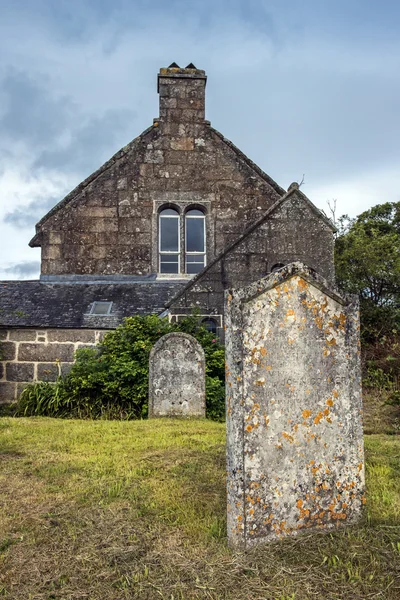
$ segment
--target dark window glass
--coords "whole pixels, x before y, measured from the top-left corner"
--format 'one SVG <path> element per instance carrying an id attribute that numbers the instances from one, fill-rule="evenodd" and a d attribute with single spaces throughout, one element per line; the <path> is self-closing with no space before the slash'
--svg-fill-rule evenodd
<path id="1" fill-rule="evenodd" d="M 176 216 L 164 216 L 164 211 L 160 215 L 160 252 L 175 252 L 179 251 L 179 216 L 175 213 Z"/>
<path id="2" fill-rule="evenodd" d="M 192 209 L 188 211 L 187 210 L 186 216 L 197 216 L 204 217 L 204 213 L 201 211 L 197 209 Z"/>
<path id="3" fill-rule="evenodd" d="M 216 333 L 217 331 L 217 327 L 216 322 L 212 319 L 205 319 L 202 321 L 202 325 L 209 331 L 213 333 Z"/>
<path id="4" fill-rule="evenodd" d="M 160 254 L 160 273 L 179 273 L 179 255 L 171 253 L 172 254 Z"/>
<path id="5" fill-rule="evenodd" d="M 204 217 L 198 218 L 200 217 L 192 218 L 188 217 L 186 220 L 186 248 L 187 252 L 204 252 Z"/>
<path id="6" fill-rule="evenodd" d="M 284 267 L 285 265 L 282 263 L 278 263 L 274 265 L 271 268 L 271 273 L 272 273 Z"/>
<path id="7" fill-rule="evenodd" d="M 203 255 L 187 255 L 186 260 L 186 272 L 189 274 L 194 274 L 198 273 L 204 268 L 205 264 L 205 256 Z"/>

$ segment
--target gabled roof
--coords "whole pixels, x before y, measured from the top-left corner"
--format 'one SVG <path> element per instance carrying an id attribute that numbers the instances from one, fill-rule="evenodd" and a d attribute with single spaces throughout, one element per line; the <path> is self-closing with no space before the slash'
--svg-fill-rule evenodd
<path id="1" fill-rule="evenodd" d="M 228 146 L 233 150 L 235 154 L 253 170 L 273 188 L 279 195 L 285 195 L 285 190 L 280 186 L 255 163 L 250 159 L 235 145 L 228 139 L 223 136 L 219 131 L 214 128 L 210 126 L 211 131 L 219 138 Z"/>
<path id="2" fill-rule="evenodd" d="M 123 158 L 133 152 L 146 135 L 152 131 L 156 126 L 152 125 L 115 154 L 98 169 L 78 185 L 66 196 L 51 209 L 36 225 L 36 234 L 29 243 L 29 247 L 36 247 L 40 246 L 40 231 L 43 224 L 52 216 L 71 202 L 78 196 L 83 193 L 87 187 L 101 175 Z M 261 178 L 280 195 L 284 194 L 285 190 L 281 187 L 229 140 L 218 131 L 209 125 L 209 122 L 205 121 L 205 125 L 226 145 Z"/>
<path id="3" fill-rule="evenodd" d="M 247 228 L 243 234 L 230 244 L 215 258 L 199 273 L 177 292 L 177 294 L 167 303 L 166 308 L 170 307 L 204 276 L 209 270 L 236 247 L 240 244 L 252 233 L 265 222 L 272 217 L 273 213 L 277 211 L 280 206 L 293 195 L 298 195 L 309 207 L 333 232 L 338 231 L 328 217 L 311 202 L 306 195 L 301 192 L 298 185 L 295 181 L 289 187 L 288 191 L 271 206 L 260 218 L 255 221 Z"/>
<path id="4" fill-rule="evenodd" d="M 29 243 L 29 247 L 36 247 L 40 246 L 40 230 L 42 225 L 53 215 L 59 210 L 63 208 L 72 201 L 80 194 L 84 192 L 85 188 L 89 185 L 121 159 L 128 155 L 150 131 L 154 129 L 154 124 L 144 131 L 116 153 L 98 169 L 79 184 L 47 213 L 36 225 L 36 234 Z"/>

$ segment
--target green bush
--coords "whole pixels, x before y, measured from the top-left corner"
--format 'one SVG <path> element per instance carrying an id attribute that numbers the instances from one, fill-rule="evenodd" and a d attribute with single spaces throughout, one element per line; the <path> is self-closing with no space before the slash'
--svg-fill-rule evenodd
<path id="1" fill-rule="evenodd" d="M 224 374 L 224 350 L 214 335 L 199 324 L 197 316 L 188 317 L 178 324 L 172 324 L 154 315 L 129 317 L 115 330 L 106 334 L 96 348 L 84 348 L 76 351 L 75 362 L 69 374 L 59 378 L 56 384 L 36 383 L 27 386 L 20 396 L 17 407 L 16 415 L 41 415 L 58 417 L 134 419 L 147 417 L 148 409 L 148 367 L 150 351 L 156 341 L 165 334 L 175 331 L 182 331 L 193 335 L 200 343 L 204 349 L 206 361 L 206 416 L 214 420 L 223 420 L 225 411 Z"/>

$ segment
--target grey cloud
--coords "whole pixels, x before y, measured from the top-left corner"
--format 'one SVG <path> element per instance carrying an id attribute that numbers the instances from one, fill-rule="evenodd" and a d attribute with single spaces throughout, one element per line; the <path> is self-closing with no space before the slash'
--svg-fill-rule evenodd
<path id="1" fill-rule="evenodd" d="M 70 123 L 76 110 L 72 101 L 65 97 L 58 98 L 51 95 L 49 89 L 51 84 L 44 78 L 40 84 L 21 71 L 11 70 L 2 80 L 3 114 L 0 120 L 0 137 L 15 142 L 22 140 L 33 145 L 51 143 Z"/>
<path id="2" fill-rule="evenodd" d="M 36 222 L 42 218 L 51 208 L 62 199 L 58 197 L 50 197 L 41 202 L 33 201 L 27 205 L 22 207 L 18 207 L 6 214 L 3 219 L 4 222 L 18 228 L 26 228 L 34 226 Z"/>
<path id="3" fill-rule="evenodd" d="M 109 110 L 102 116 L 84 120 L 78 127 L 72 126 L 72 134 L 69 143 L 60 147 L 45 149 L 34 163 L 33 168 L 60 169 L 65 172 L 71 171 L 89 174 L 91 170 L 98 168 L 102 162 L 108 159 L 113 153 L 111 149 L 114 145 L 114 152 L 129 141 L 125 132 L 131 130 L 129 126 L 134 117 L 134 112 L 129 110 Z"/>
<path id="4" fill-rule="evenodd" d="M 13 264 L 3 269 L 3 271 L 9 275 L 14 275 L 25 278 L 26 277 L 35 275 L 38 276 L 40 272 L 40 261 L 24 261 L 19 263 Z"/>
<path id="5" fill-rule="evenodd" d="M 81 176 L 87 175 L 109 157 L 110 149 L 114 147 L 116 151 L 130 140 L 126 137 L 127 124 L 134 120 L 135 114 L 132 110 L 108 110 L 103 115 L 87 115 L 79 105 L 66 96 L 57 97 L 51 90 L 50 85 L 45 78 L 40 82 L 34 80 L 26 73 L 19 71 L 11 71 L 4 79 L 2 85 L 2 96 L 3 114 L 0 118 L 1 157 L 5 163 L 6 155 L 10 156 L 10 148 L 17 148 L 20 143 L 36 158 L 32 166 L 34 175 L 37 169 L 61 169 L 63 173 L 75 172 Z"/>

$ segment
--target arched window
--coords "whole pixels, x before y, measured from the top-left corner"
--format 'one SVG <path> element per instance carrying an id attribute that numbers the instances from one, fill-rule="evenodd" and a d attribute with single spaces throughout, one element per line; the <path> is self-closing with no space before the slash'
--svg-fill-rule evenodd
<path id="1" fill-rule="evenodd" d="M 283 263 L 275 263 L 271 268 L 271 273 L 273 273 L 282 268 L 285 266 Z"/>
<path id="2" fill-rule="evenodd" d="M 209 318 L 206 318 L 202 320 L 202 324 L 209 332 L 216 333 L 217 331 L 217 325 L 215 321 L 213 319 Z"/>
<path id="3" fill-rule="evenodd" d="M 178 211 L 172 208 L 166 208 L 160 212 L 159 217 L 159 265 L 160 273 L 180 273 L 180 217 Z"/>
<path id="4" fill-rule="evenodd" d="M 205 220 L 205 216 L 203 212 L 197 209 L 191 209 L 185 213 L 185 272 L 189 274 L 194 274 L 198 273 L 204 268 L 206 260 L 206 241 Z"/>

